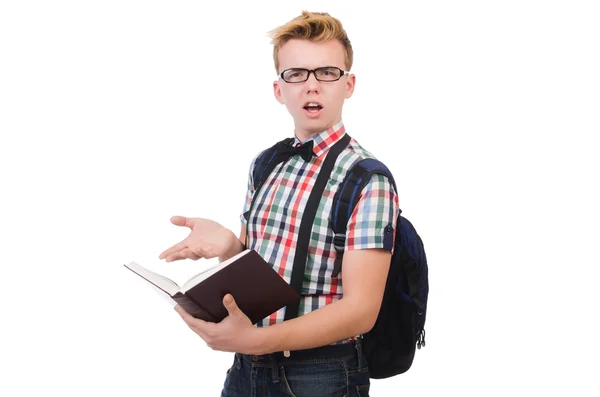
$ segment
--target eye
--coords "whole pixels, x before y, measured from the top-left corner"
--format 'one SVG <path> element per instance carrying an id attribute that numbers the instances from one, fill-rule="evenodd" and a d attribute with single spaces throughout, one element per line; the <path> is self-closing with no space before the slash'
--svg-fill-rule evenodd
<path id="1" fill-rule="evenodd" d="M 340 73 L 338 69 L 334 68 L 319 68 L 321 69 L 317 69 L 318 76 L 323 80 L 328 81 L 333 81 L 339 79 L 340 75 Z"/>
<path id="2" fill-rule="evenodd" d="M 302 69 L 290 69 L 285 72 L 284 77 L 286 80 L 291 81 L 302 81 L 306 76 L 306 71 Z"/>

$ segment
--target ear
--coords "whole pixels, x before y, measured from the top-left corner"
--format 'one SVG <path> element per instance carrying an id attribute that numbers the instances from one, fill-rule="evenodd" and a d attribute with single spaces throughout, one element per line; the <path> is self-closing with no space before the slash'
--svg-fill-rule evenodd
<path id="1" fill-rule="evenodd" d="M 347 76 L 346 83 L 346 91 L 345 98 L 347 99 L 351 97 L 354 91 L 355 86 L 356 78 L 354 74 L 350 74 Z"/>
<path id="2" fill-rule="evenodd" d="M 277 101 L 281 104 L 285 104 L 285 102 L 281 92 L 280 82 L 277 80 L 273 82 L 273 84 L 274 94 Z"/>

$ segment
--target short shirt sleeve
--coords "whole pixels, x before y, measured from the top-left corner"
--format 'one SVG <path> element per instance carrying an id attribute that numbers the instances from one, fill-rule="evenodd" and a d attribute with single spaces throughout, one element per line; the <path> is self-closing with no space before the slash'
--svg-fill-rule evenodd
<path id="1" fill-rule="evenodd" d="M 351 250 L 377 248 L 392 251 L 395 234 L 396 221 L 400 211 L 398 196 L 387 177 L 376 173 L 362 190 L 361 195 L 347 224 L 346 250 Z"/>

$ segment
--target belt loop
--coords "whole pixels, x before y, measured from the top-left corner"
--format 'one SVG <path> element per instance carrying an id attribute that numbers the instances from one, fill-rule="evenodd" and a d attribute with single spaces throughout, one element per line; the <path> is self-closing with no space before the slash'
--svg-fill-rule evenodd
<path id="1" fill-rule="evenodd" d="M 279 383 L 280 379 L 279 364 L 277 358 L 275 354 L 270 354 L 271 365 L 272 375 L 272 382 L 275 383 Z"/>

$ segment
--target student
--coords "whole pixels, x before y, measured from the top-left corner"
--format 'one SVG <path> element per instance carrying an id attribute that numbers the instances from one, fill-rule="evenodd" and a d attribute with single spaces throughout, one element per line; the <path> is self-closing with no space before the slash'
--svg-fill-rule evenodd
<path id="1" fill-rule="evenodd" d="M 235 353 L 233 364 L 227 373 L 222 396 L 368 396 L 369 372 L 363 354 L 360 336 L 373 328 L 380 307 L 393 247 L 384 246 L 384 228 L 394 224 L 399 212 L 398 198 L 386 177 L 374 175 L 361 193 L 361 197 L 348 223 L 343 269 L 339 276 L 331 277 L 336 255 L 327 221 L 334 195 L 347 170 L 358 160 L 373 156 L 352 139 L 338 157 L 317 211 L 311 235 L 298 317 L 284 322 L 285 307 L 253 326 L 229 294 L 223 299 L 230 316 L 218 324 L 196 320 L 176 305 L 176 310 L 191 329 L 213 349 Z M 247 214 L 254 192 L 252 173 L 255 157 L 250 167 L 247 196 L 241 219 L 242 224 L 239 238 L 231 231 L 209 219 L 173 217 L 171 223 L 192 229 L 189 237 L 159 255 L 168 262 L 181 259 L 218 258 L 223 261 L 242 251 L 248 233 L 248 247 L 254 249 L 290 282 L 300 221 L 307 198 L 330 148 L 346 134 L 341 115 L 344 101 L 352 96 L 357 78 L 350 73 L 354 52 L 340 21 L 325 13 L 304 13 L 272 32 L 277 79 L 273 84 L 275 99 L 286 106 L 293 119 L 295 144 L 312 145 L 312 157 L 296 155 L 277 166 L 268 177 L 258 195 L 251 214 Z M 385 135 L 385 131 L 369 131 L 364 133 Z"/>

